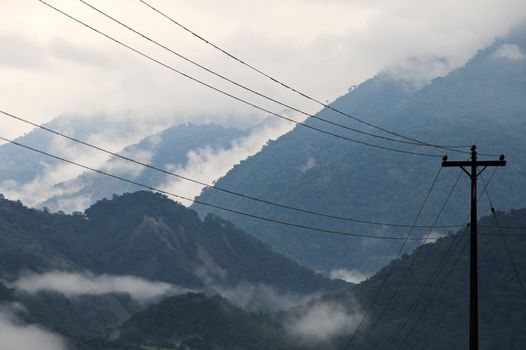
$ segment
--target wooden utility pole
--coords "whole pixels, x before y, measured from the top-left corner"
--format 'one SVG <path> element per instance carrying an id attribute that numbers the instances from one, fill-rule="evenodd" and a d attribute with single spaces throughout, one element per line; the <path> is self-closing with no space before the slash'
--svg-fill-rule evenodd
<path id="1" fill-rule="evenodd" d="M 470 243 L 470 343 L 470 350 L 478 350 L 478 283 L 477 279 L 478 275 L 477 256 L 477 178 L 487 167 L 494 166 L 506 166 L 504 155 L 501 155 L 498 161 L 477 161 L 476 145 L 471 146 L 471 160 L 467 161 L 448 161 L 447 155 L 443 157 L 442 167 L 459 167 L 471 178 L 471 200 Z M 477 172 L 477 167 L 482 167 L 481 171 Z M 470 171 L 465 169 L 470 167 Z"/>

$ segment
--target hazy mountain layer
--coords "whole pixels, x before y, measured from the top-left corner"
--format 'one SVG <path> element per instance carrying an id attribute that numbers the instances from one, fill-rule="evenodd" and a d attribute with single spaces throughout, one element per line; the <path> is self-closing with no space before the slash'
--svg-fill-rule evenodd
<path id="1" fill-rule="evenodd" d="M 387 128 L 415 138 L 442 145 L 477 145 L 481 153 L 496 153 L 483 159 L 496 159 L 501 152 L 507 156 L 508 165 L 498 172 L 490 188 L 498 208 L 523 207 L 526 203 L 524 169 L 526 165 L 526 98 L 526 31 L 522 30 L 500 39 L 474 57 L 462 67 L 416 91 L 408 89 L 407 85 L 381 73 L 333 102 L 332 106 Z M 377 150 L 298 127 L 233 169 L 217 182 L 218 186 L 291 206 L 334 215 L 376 221 L 407 224 L 412 223 L 441 164 L 441 159 L 409 155 Z M 363 239 L 315 233 L 262 222 L 204 207 L 194 206 L 202 214 L 211 211 L 230 220 L 270 245 L 276 250 L 306 265 L 327 270 L 342 267 L 369 272 L 380 268 L 396 254 L 400 246 L 390 241 Z M 405 235 L 409 231 L 389 227 L 364 225 L 313 216 L 270 206 L 211 190 L 206 188 L 198 200 L 275 219 L 332 230 L 381 235 Z M 469 186 L 467 177 L 463 176 L 438 224 L 462 224 L 469 212 Z M 432 224 L 460 169 L 444 169 L 418 224 Z M 371 137 L 365 138 L 309 118 L 311 125 L 368 142 L 414 151 L 443 155 L 447 152 L 450 159 L 467 159 L 468 154 L 451 151 L 382 142 Z M 359 128 L 364 126 L 325 108 L 317 115 Z M 415 229 L 413 235 L 424 235 L 428 231 Z M 448 230 L 434 230 L 433 234 L 445 234 Z M 483 174 L 486 180 L 491 176 L 490 169 Z M 487 207 L 482 206 L 479 213 L 487 213 Z M 378 133 L 373 127 L 363 130 Z"/>

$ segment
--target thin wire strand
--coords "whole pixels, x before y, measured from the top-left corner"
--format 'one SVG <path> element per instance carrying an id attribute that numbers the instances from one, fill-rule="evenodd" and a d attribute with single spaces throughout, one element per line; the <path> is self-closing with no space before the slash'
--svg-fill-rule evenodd
<path id="1" fill-rule="evenodd" d="M 422 252 L 422 249 L 417 249 L 415 253 L 413 254 L 409 265 L 396 287 L 394 292 L 393 292 L 376 318 L 373 325 L 368 327 L 368 331 L 365 336 L 361 340 L 361 342 L 356 349 L 360 349 L 372 333 L 376 327 L 380 322 L 388 307 L 392 302 L 397 295 L 402 285 L 406 280 L 414 265 L 416 261 Z M 433 225 L 437 223 L 444 210 L 454 191 L 464 171 L 460 170 L 459 169 L 459 173 L 444 202 L 443 203 L 434 221 Z M 431 234 L 434 228 L 432 225 L 424 238 L 428 238 Z"/>
<path id="2" fill-rule="evenodd" d="M 404 228 L 413 227 L 413 225 L 372 221 L 340 216 L 303 209 L 283 204 L 252 196 L 224 188 L 187 177 L 137 160 L 108 150 L 99 146 L 95 145 L 41 125 L 7 112 L 0 110 L 0 113 L 10 118 L 20 121 L 48 132 L 107 154 L 120 159 L 142 166 L 149 169 L 209 188 L 229 194 L 281 208 L 327 218 L 350 222 L 391 227 L 402 227 Z M 443 225 L 439 226 L 433 226 L 437 228 L 454 228 L 462 226 L 460 225 Z M 416 225 L 415 228 L 429 228 L 429 225 Z"/>
<path id="3" fill-rule="evenodd" d="M 364 323 L 380 295 L 387 281 L 391 275 L 398 260 L 412 232 L 413 228 L 412 226 L 408 232 L 405 239 L 402 243 L 400 247 L 396 257 L 390 265 L 387 273 L 369 306 L 364 315 L 361 319 L 358 325 L 343 347 L 345 349 L 352 343 L 355 337 Z M 441 173 L 442 167 L 440 167 L 423 201 L 413 222 L 415 226 L 425 206 L 436 183 Z"/>
<path id="4" fill-rule="evenodd" d="M 38 149 L 0 136 L 0 140 L 11 143 L 18 146 L 47 156 L 82 168 L 94 172 L 144 188 L 176 198 L 228 212 L 256 219 L 286 226 L 324 233 L 366 238 L 388 240 L 403 240 L 405 244 L 409 240 L 422 240 L 422 237 L 414 237 L 380 236 L 338 231 L 303 225 L 275 219 L 268 218 L 228 208 L 183 196 L 135 181 L 97 169 L 76 162 Z"/>
<path id="5" fill-rule="evenodd" d="M 44 126 L 35 123 L 10 113 L 0 110 L 0 114 L 28 124 L 43 130 L 54 134 L 64 138 L 126 161 L 142 166 L 146 168 L 172 176 L 216 190 L 224 192 L 233 195 L 263 203 L 286 209 L 332 219 L 358 223 L 391 227 L 400 227 L 404 228 L 413 227 L 413 225 L 392 223 L 380 222 L 340 216 L 303 209 L 290 206 L 255 197 L 219 187 L 172 172 L 144 163 L 132 158 L 121 155 L 98 146 L 62 133 Z M 464 226 L 463 225 L 435 225 L 434 228 L 454 228 Z M 514 226 L 500 226 L 501 228 L 526 229 L 526 227 Z M 429 225 L 415 225 L 414 228 L 427 228 L 432 227 Z M 486 227 L 495 228 L 498 226 L 484 225 L 479 225 L 479 227 Z M 507 236 L 523 236 L 520 234 L 503 234 Z M 481 235 L 496 235 L 498 234 L 487 233 Z"/>
<path id="6" fill-rule="evenodd" d="M 466 250 L 469 243 L 469 239 L 467 239 L 464 245 L 457 256 L 455 260 L 451 265 L 449 269 L 444 277 L 425 306 L 413 323 L 411 327 L 404 337 L 400 342 L 396 350 L 400 350 L 402 345 L 405 341 L 409 335 L 413 334 L 414 330 L 419 323 L 420 319 L 425 315 L 427 310 L 435 299 L 440 291 L 444 286 L 446 281 L 453 271 L 453 270 L 459 262 L 461 257 L 465 255 L 462 253 Z M 462 236 L 467 237 L 468 236 Z"/>
<path id="7" fill-rule="evenodd" d="M 142 33 L 89 3 L 84 0 L 79 0 L 80 2 L 109 19 L 132 32 L 180 58 L 201 69 L 217 77 L 267 100 L 275 103 L 311 118 L 351 131 L 361 134 L 393 142 L 421 146 L 428 146 L 418 142 L 396 139 L 371 133 L 328 120 L 295 107 L 276 99 L 268 96 L 231 79 L 183 55 L 161 43 Z"/>
<path id="8" fill-rule="evenodd" d="M 517 267 L 510 249 L 505 237 L 500 226 L 500 223 L 495 211 L 495 209 L 490 196 L 489 191 L 486 191 L 486 196 L 489 202 L 492 214 L 496 223 L 506 251 L 512 265 L 515 275 L 519 283 L 520 288 L 524 296 L 526 297 L 526 288 L 525 288 Z M 481 174 L 480 176 L 482 181 L 484 184 L 484 180 Z"/>
<path id="9" fill-rule="evenodd" d="M 323 102 L 300 91 L 264 72 L 216 45 L 177 21 L 160 10 L 143 0 L 138 0 L 142 3 L 160 15 L 189 33 L 219 51 L 252 70 L 291 91 L 305 98 L 337 113 L 343 116 L 345 116 L 365 125 L 395 136 L 426 146 L 455 151 L 454 148 L 464 148 L 471 147 L 471 145 L 436 145 L 428 143 L 394 132 L 371 123 L 335 108 Z M 465 152 L 459 151 L 463 153 L 468 153 L 470 152 Z"/>
<path id="10" fill-rule="evenodd" d="M 419 303 L 424 299 L 425 295 L 432 285 L 434 280 L 438 277 L 447 263 L 460 239 L 461 234 L 457 234 L 455 239 L 451 242 L 441 260 L 431 275 L 415 300 L 412 306 L 384 345 L 384 346 L 388 346 L 390 340 L 395 341 L 405 325 L 409 320 L 411 316 L 417 309 Z M 403 344 L 408 335 L 412 333 L 416 325 L 439 292 L 453 268 L 458 262 L 458 261 L 469 241 L 467 241 L 464 247 L 446 275 L 442 282 L 424 308 L 418 316 L 410 329 L 406 334 L 399 344 L 398 349 Z M 484 184 L 484 188 L 480 195 L 477 196 L 477 203 L 481 198 L 487 191 L 489 185 L 493 179 L 498 168 L 496 166 L 487 184 Z M 466 225 L 471 215 L 467 215 L 464 224 Z M 467 230 L 467 227 L 463 230 Z"/>
<path id="11" fill-rule="evenodd" d="M 162 66 L 182 76 L 199 84 L 242 103 L 269 114 L 288 121 L 311 130 L 319 132 L 344 140 L 370 147 L 404 154 L 427 157 L 442 158 L 442 156 L 435 154 L 402 150 L 358 140 L 318 128 L 314 126 L 300 122 L 275 112 L 269 110 L 223 90 L 187 74 L 157 59 L 152 57 L 113 37 L 93 27 L 50 4 L 43 0 L 38 0 L 38 1 L 59 13 L 95 32 L 149 60 Z"/>

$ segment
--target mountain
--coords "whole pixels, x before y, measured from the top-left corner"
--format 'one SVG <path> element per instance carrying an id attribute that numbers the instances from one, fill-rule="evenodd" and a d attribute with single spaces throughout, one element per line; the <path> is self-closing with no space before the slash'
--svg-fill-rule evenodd
<path id="1" fill-rule="evenodd" d="M 99 201 L 86 210 L 85 214 L 68 215 L 60 213 L 54 214 L 25 207 L 19 202 L 14 202 L 4 199 L 0 200 L 0 250 L 0 278 L 13 280 L 23 271 L 42 272 L 53 270 L 68 271 L 87 270 L 97 274 L 130 275 L 190 288 L 201 288 L 207 284 L 234 285 L 241 282 L 266 284 L 296 292 L 311 292 L 342 287 L 342 282 L 329 280 L 272 251 L 258 240 L 238 229 L 227 221 L 211 216 L 201 220 L 194 211 L 174 202 L 163 195 L 142 191 Z"/>
<path id="2" fill-rule="evenodd" d="M 115 343 L 176 349 L 296 349 L 343 349 L 347 348 L 380 349 L 389 344 L 388 348 L 413 349 L 464 349 L 468 347 L 469 327 L 469 236 L 463 230 L 425 245 L 389 264 L 365 281 L 333 294 L 329 294 L 293 309 L 276 313 L 253 313 L 237 308 L 221 296 L 191 293 L 167 298 L 135 314 L 120 327 L 120 336 Z M 488 215 L 479 221 L 479 307 L 480 349 L 523 349 L 526 344 L 526 335 L 523 331 L 526 317 L 526 295 L 518 280 L 513 263 L 522 282 L 526 276 L 526 229 L 502 229 L 506 245 L 493 217 Z M 526 227 L 526 209 L 495 213 L 502 227 L 518 226 Z M 386 279 L 386 283 L 370 311 L 367 318 L 351 343 L 347 344 Z M 392 333 L 402 324 L 400 335 L 391 339 Z M 414 304 L 425 287 L 429 287 L 418 304 Z M 414 313 L 407 313 L 414 308 Z"/>
<path id="3" fill-rule="evenodd" d="M 335 100 L 331 106 L 400 133 L 441 145 L 477 145 L 480 153 L 495 153 L 495 156 L 480 156 L 484 159 L 497 159 L 500 152 L 506 155 L 509 165 L 499 170 L 489 189 L 500 209 L 526 206 L 526 199 L 522 194 L 526 186 L 526 179 L 523 175 L 526 164 L 526 124 L 525 120 L 526 108 L 526 29 L 522 28 L 503 38 L 499 38 L 490 46 L 480 51 L 462 67 L 415 90 L 386 73 L 381 73 Z M 268 144 L 262 151 L 236 166 L 217 182 L 217 186 L 274 202 L 312 211 L 373 221 L 408 224 L 412 223 L 441 164 L 441 158 L 406 155 L 370 148 L 297 126 L 293 131 Z M 376 271 L 396 255 L 399 247 L 388 241 L 363 239 L 316 233 L 258 221 L 198 205 L 193 206 L 202 215 L 210 212 L 228 219 L 290 258 L 315 269 L 328 270 L 343 268 L 358 270 L 369 274 Z M 331 230 L 379 235 L 406 235 L 408 230 L 359 224 L 299 213 L 233 196 L 206 188 L 197 200 L 215 205 L 303 225 Z M 460 171 L 459 169 L 443 169 L 418 223 L 431 225 Z M 463 176 L 437 225 L 462 224 L 469 212 L 469 185 Z M 467 159 L 467 153 L 382 142 L 371 137 L 358 136 L 311 118 L 305 123 L 367 142 L 413 151 L 433 153 L 439 156 L 448 153 L 449 159 Z M 364 127 L 328 109 L 323 109 L 318 116 L 357 128 Z M 415 228 L 411 234 L 422 235 L 427 231 Z M 435 229 L 436 234 L 447 234 L 447 230 Z M 486 180 L 491 176 L 488 169 L 483 175 Z M 481 207 L 480 214 L 487 212 L 487 207 Z M 369 132 L 380 132 L 371 128 L 364 128 Z M 414 249 L 415 244 L 408 244 L 407 249 Z"/>
<path id="4" fill-rule="evenodd" d="M 225 299 L 219 295 L 208 297 L 202 294 L 190 293 L 186 295 L 167 298 L 155 305 L 150 306 L 147 310 L 135 314 L 121 326 L 120 342 L 169 348 L 183 349 L 300 349 L 287 335 L 284 329 L 268 315 L 248 312 L 232 305 Z"/>
<path id="5" fill-rule="evenodd" d="M 404 256 L 396 262 L 383 290 L 371 311 L 365 324 L 348 348 L 357 347 L 366 333 L 372 332 L 360 349 L 378 349 L 389 340 L 390 348 L 413 349 L 464 349 L 468 347 L 469 330 L 469 237 L 462 232 L 439 239 L 434 243 L 425 244 L 412 253 Z M 492 215 L 479 219 L 478 267 L 479 303 L 479 349 L 523 349 L 526 345 L 526 335 L 523 331 L 526 320 L 526 292 L 524 285 L 526 274 L 526 229 L 503 229 L 504 241 Z M 391 263 L 366 281 L 327 298 L 344 304 L 358 301 L 364 310 L 370 305 L 380 286 L 389 274 Z M 517 226 L 526 227 L 526 209 L 495 213 L 501 226 Z M 422 300 L 404 324 L 398 337 L 393 339 L 389 338 L 412 307 L 428 281 L 430 286 Z M 431 279 L 432 274 L 446 257 L 443 269 Z M 400 284 L 400 289 L 394 298 L 389 300 Z M 385 306 L 385 312 L 380 320 L 379 315 Z M 515 266 L 522 285 L 515 273 Z"/>
<path id="6" fill-rule="evenodd" d="M 154 123 L 140 127 L 126 118 L 113 119 L 103 115 L 87 117 L 78 115 L 64 115 L 42 125 L 50 129 L 65 133 L 72 137 L 88 141 L 99 138 L 106 138 L 111 140 L 113 145 L 127 146 L 131 141 L 141 138 L 140 134 L 151 132 L 159 127 Z M 45 156 L 19 147 L 13 144 L 2 144 L 0 148 L 0 182 L 3 188 L 8 185 L 4 182 L 14 181 L 20 185 L 28 183 L 45 174 L 46 170 L 60 164 L 60 161 Z M 65 145 L 75 149 L 72 153 L 77 152 L 77 156 L 86 149 L 78 148 L 56 135 L 37 128 L 16 139 L 18 142 L 50 152 L 62 155 L 66 152 Z"/>
<path id="7" fill-rule="evenodd" d="M 274 252 L 256 239 L 220 218 L 209 216 L 202 221 L 195 212 L 159 194 L 143 191 L 101 200 L 82 213 L 70 215 L 28 208 L 18 201 L 0 200 L 0 322 L 5 316 L 6 309 L 16 316 L 17 324 L 36 324 L 65 337 L 79 349 L 106 349 L 135 348 L 114 342 L 116 328 L 134 314 L 160 299 L 189 289 L 209 293 L 223 292 L 235 303 L 250 306 L 250 298 L 258 298 L 270 292 L 270 298 L 299 296 L 294 305 L 303 300 L 301 296 L 315 295 L 344 288 L 347 283 L 326 278 Z"/>
<path id="8" fill-rule="evenodd" d="M 139 192 L 101 201 L 81 215 L 53 214 L 23 207 L 20 203 L 2 200 L 0 208 L 2 280 L 9 284 L 24 270 L 40 272 L 61 267 L 73 271 L 88 268 L 96 273 L 127 274 L 148 277 L 153 280 L 175 281 L 186 286 L 206 285 L 212 278 L 217 283 L 235 283 L 237 277 L 302 291 L 325 290 L 326 294 L 294 308 L 277 312 L 253 312 L 234 305 L 238 300 L 218 295 L 211 289 L 165 297 L 145 305 L 124 293 L 73 296 L 66 294 L 72 283 L 56 291 L 29 292 L 16 283 L 12 286 L 0 285 L 0 298 L 2 318 L 7 306 L 14 310 L 21 321 L 40 325 L 65 337 L 74 349 L 138 349 L 143 348 L 194 349 L 342 349 L 378 292 L 378 288 L 387 280 L 366 321 L 354 340 L 354 346 L 364 338 L 363 349 L 378 349 L 389 339 L 426 285 L 431 286 L 393 344 L 402 348 L 461 349 L 468 345 L 469 265 L 468 237 L 463 230 L 422 246 L 385 267 L 362 283 L 355 285 L 334 284 L 268 250 L 259 242 L 216 217 L 201 221 L 193 211 L 177 204 L 158 194 Z M 496 212 L 507 246 L 493 217 L 483 217 L 479 222 L 479 285 L 480 349 L 523 349 L 526 343 L 523 327 L 526 316 L 526 296 L 517 279 L 517 273 L 524 281 L 526 268 L 526 230 L 508 227 L 526 227 L 526 209 Z M 181 261 L 187 259 L 186 266 L 193 265 L 199 244 L 208 250 L 208 266 L 213 262 L 229 274 L 226 281 L 209 270 L 207 279 L 187 280 Z M 187 239 L 186 256 L 176 261 L 165 255 L 165 246 L 176 246 L 175 236 L 182 240 L 182 231 Z M 176 276 L 159 275 L 151 267 L 152 256 L 180 273 Z M 152 218 L 180 234 L 173 235 L 159 224 L 153 229 L 137 228 Z M 432 274 L 442 263 L 445 256 L 444 268 L 437 274 Z M 215 230 L 208 234 L 201 231 L 204 227 Z"/>
<path id="9" fill-rule="evenodd" d="M 160 127 L 155 121 L 139 130 L 137 124 L 104 117 L 85 118 L 65 116 L 44 124 L 45 127 L 102 147 L 119 154 L 162 169 L 183 171 L 185 167 L 195 166 L 190 159 L 193 153 L 198 157 L 204 154 L 232 149 L 235 142 L 248 136 L 251 129 L 244 130 L 224 127 L 214 124 L 204 124 L 200 125 L 186 124 L 175 125 L 157 132 Z M 12 144 L 0 145 L 0 160 L 4 160 L 0 169 L 0 192 L 13 199 L 20 199 L 34 207 L 46 207 L 53 211 L 63 210 L 67 212 L 82 211 L 98 200 L 104 198 L 110 198 L 112 194 L 119 194 L 138 190 L 136 186 L 77 168 L 69 169 L 58 160 L 24 149 Z M 152 186 L 169 186 L 171 178 L 161 173 L 153 171 L 115 157 L 108 158 L 107 154 L 96 151 L 88 147 L 77 144 L 40 129 L 36 129 L 16 140 L 20 143 L 118 175 Z"/>
<path id="10" fill-rule="evenodd" d="M 233 142 L 247 136 L 250 131 L 233 128 L 227 128 L 214 124 L 195 125 L 191 124 L 173 126 L 153 135 L 146 137 L 136 144 L 125 147 L 119 154 L 168 171 L 183 168 L 190 164 L 189 153 L 211 150 L 232 149 Z M 137 186 L 124 182 L 119 181 L 97 173 L 86 172 L 72 180 L 57 184 L 62 193 L 52 197 L 40 204 L 53 210 L 81 211 L 98 200 L 105 198 L 109 198 L 114 194 L 137 191 Z M 167 175 L 123 160 L 117 157 L 112 157 L 99 168 L 105 171 L 125 177 L 130 180 L 156 187 L 162 187 L 168 183 L 170 179 Z"/>

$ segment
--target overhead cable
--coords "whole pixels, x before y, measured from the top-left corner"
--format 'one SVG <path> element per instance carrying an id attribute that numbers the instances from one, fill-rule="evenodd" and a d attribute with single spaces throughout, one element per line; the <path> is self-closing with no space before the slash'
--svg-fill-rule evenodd
<path id="1" fill-rule="evenodd" d="M 442 149 L 453 150 L 456 148 L 465 148 L 472 147 L 469 145 L 436 145 L 415 139 L 389 130 L 381 127 L 335 108 L 330 105 L 323 102 L 319 99 L 310 96 L 305 93 L 298 90 L 267 73 L 266 73 L 215 44 L 169 16 L 165 13 L 144 0 L 138 0 L 142 3 L 160 15 L 200 40 L 234 60 L 283 87 L 321 106 L 333 111 L 341 115 L 352 119 L 358 122 L 391 135 L 399 137 L 412 142 L 420 144 L 424 146 L 433 147 Z M 461 152 L 465 154 L 470 152 Z"/>
<path id="2" fill-rule="evenodd" d="M 74 17 L 43 0 L 38 1 L 59 13 L 95 32 L 139 55 L 176 73 L 188 79 L 208 88 L 242 103 L 269 114 L 288 121 L 311 130 L 319 132 L 344 140 L 370 147 L 404 154 L 427 157 L 442 158 L 442 155 L 404 150 L 380 145 L 358 140 L 338 134 L 307 124 L 295 120 L 255 104 L 205 82 L 179 70 L 115 38 Z"/>
<path id="3" fill-rule="evenodd" d="M 286 221 L 269 218 L 236 210 L 194 199 L 161 189 L 132 180 L 97 169 L 82 164 L 44 151 L 0 136 L 0 140 L 4 141 L 58 160 L 100 174 L 144 188 L 153 191 L 172 197 L 183 200 L 228 212 L 243 216 L 286 226 L 312 231 L 331 234 L 366 238 L 386 240 L 404 240 L 405 243 L 408 240 L 414 240 L 423 241 L 422 237 L 381 236 L 346 232 L 315 227 L 293 223 Z"/>
<path id="4" fill-rule="evenodd" d="M 388 280 L 393 272 L 394 268 L 397 263 L 398 259 L 401 255 L 405 246 L 411 235 L 412 231 L 414 227 L 411 227 L 408 232 L 398 251 L 397 255 L 391 264 L 389 265 L 388 270 L 381 282 L 380 286 L 375 294 L 366 311 L 362 317 L 358 325 L 353 332 L 345 344 L 343 349 L 346 349 L 353 341 L 363 325 L 364 325 L 365 321 L 372 310 L 372 309 L 376 304 L 380 295 Z M 415 225 L 420 217 L 423 210 L 439 177 L 441 173 L 442 168 L 440 167 L 429 189 L 428 190 L 422 203 L 412 224 Z"/>

